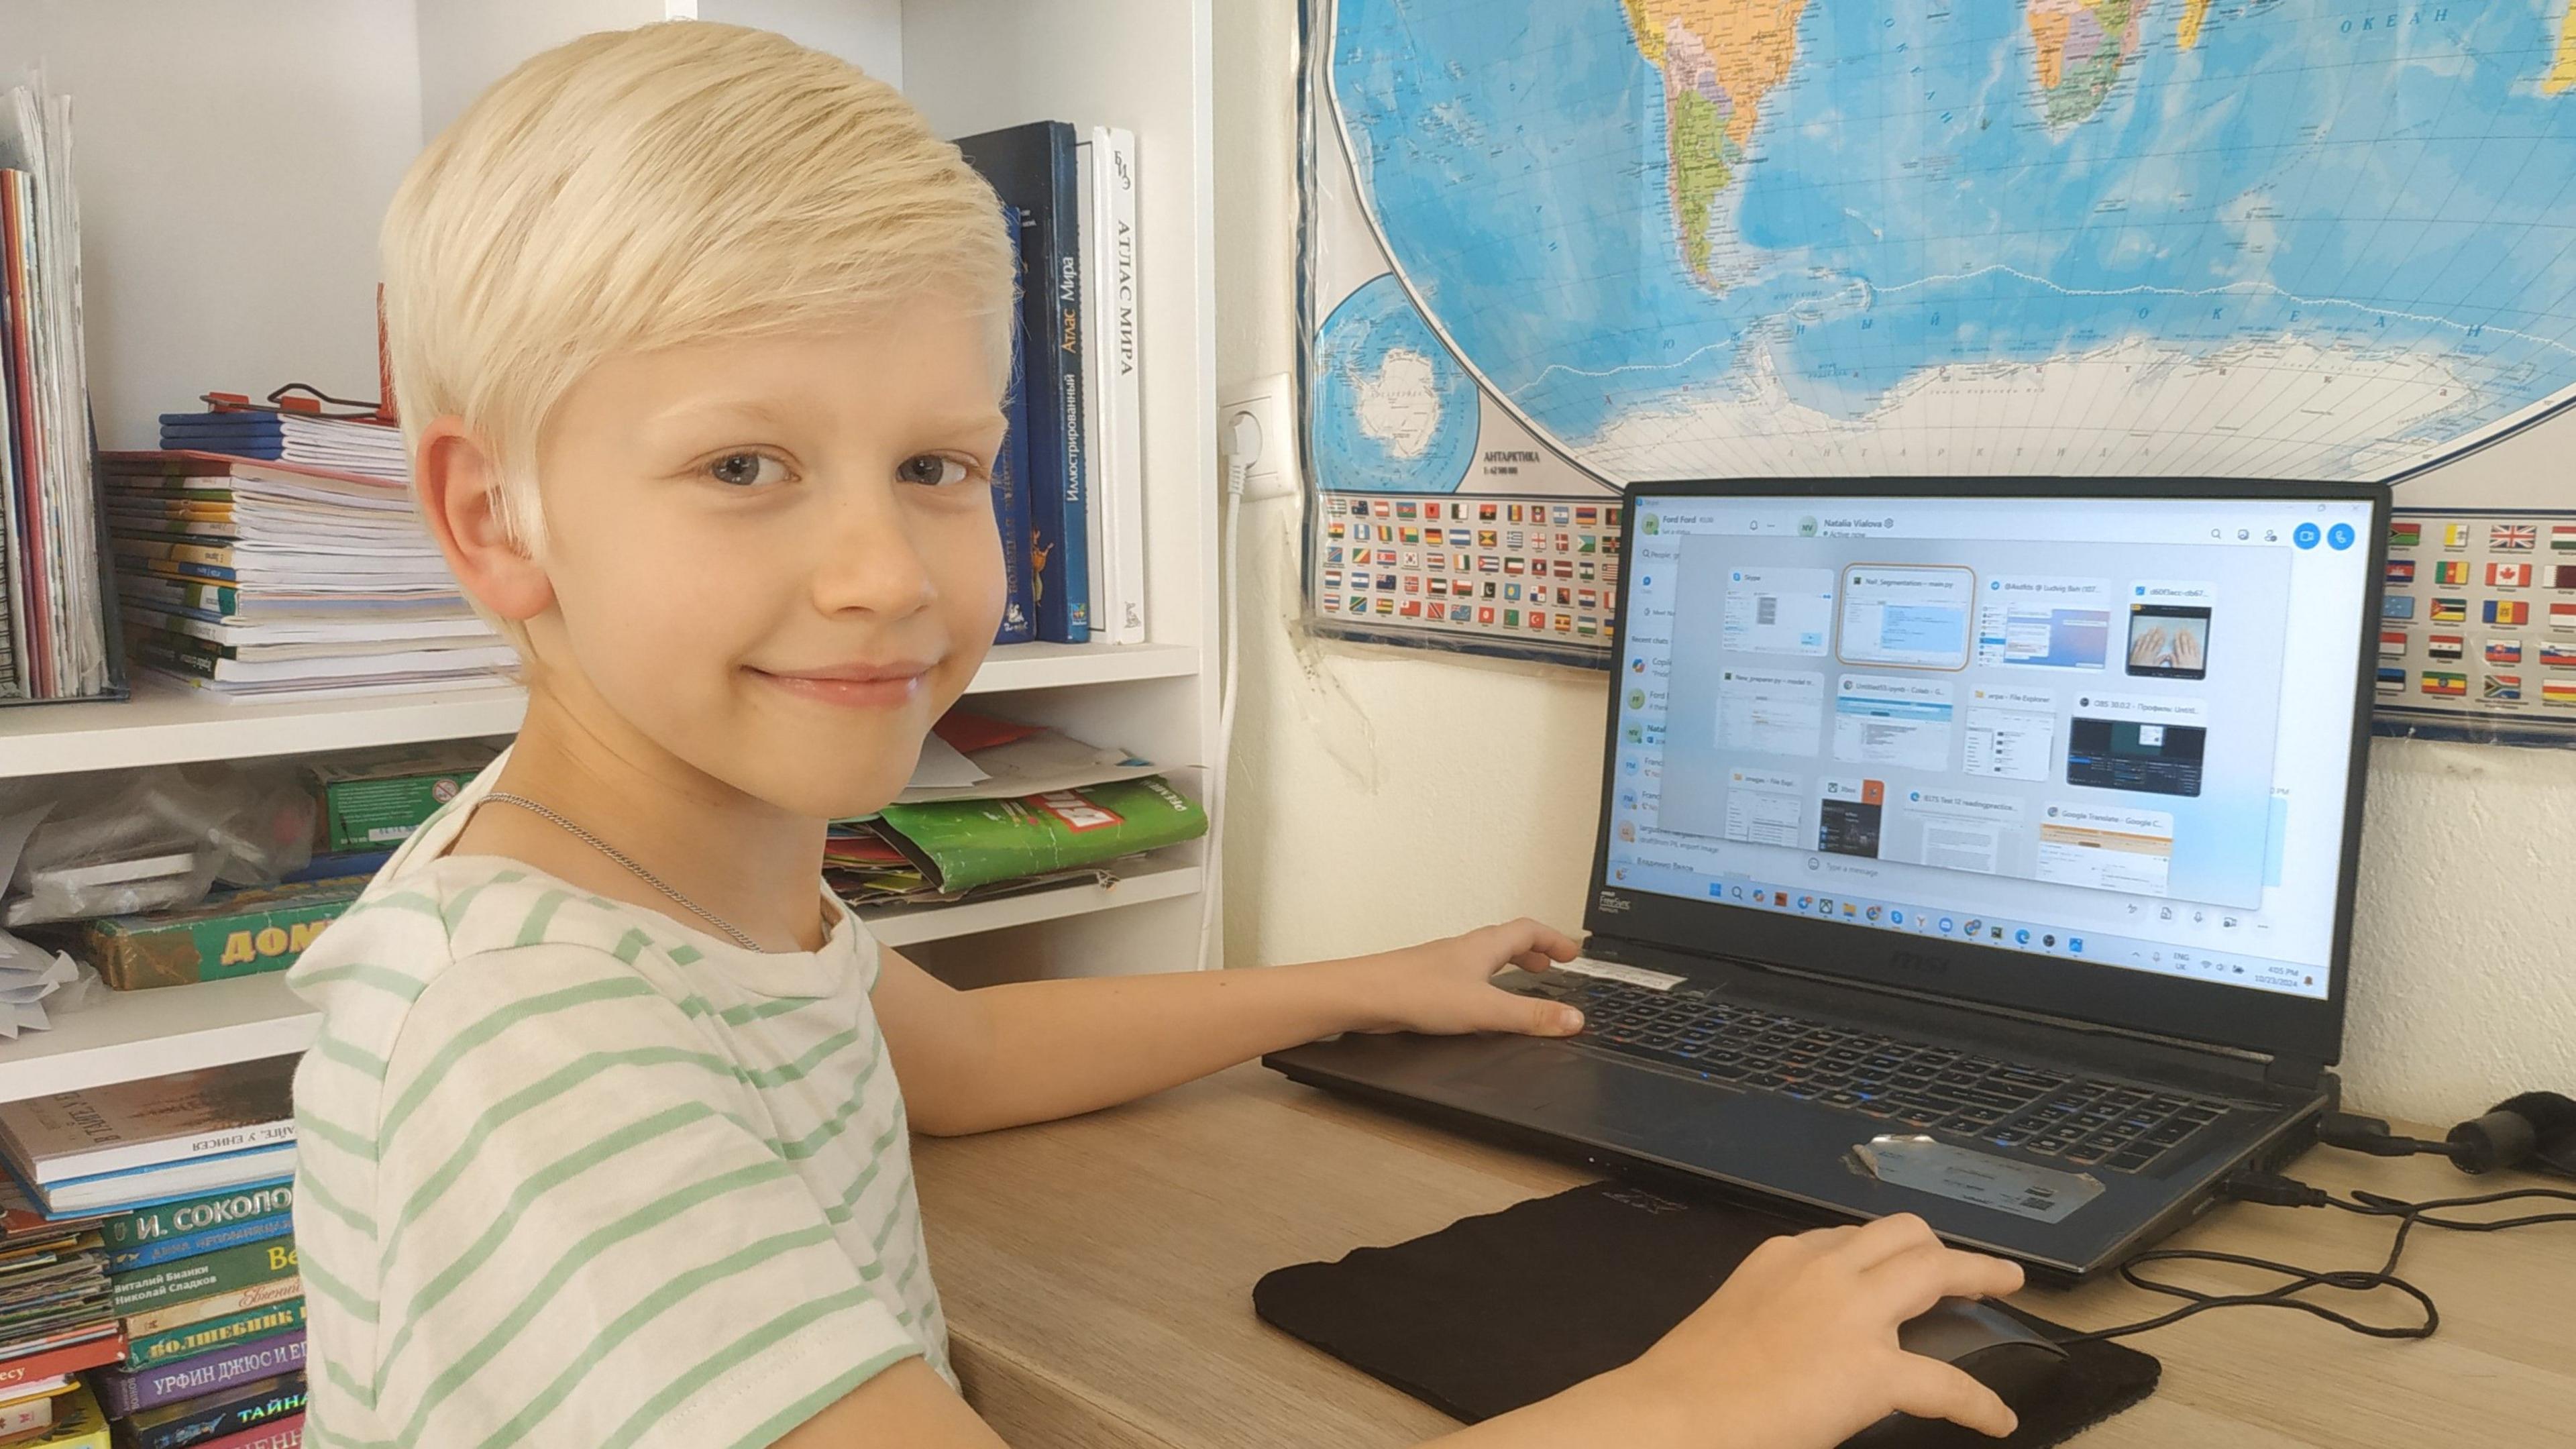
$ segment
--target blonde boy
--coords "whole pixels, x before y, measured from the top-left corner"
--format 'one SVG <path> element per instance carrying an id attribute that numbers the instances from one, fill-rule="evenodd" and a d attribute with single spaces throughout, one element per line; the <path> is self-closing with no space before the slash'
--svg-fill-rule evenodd
<path id="1" fill-rule="evenodd" d="M 424 514 L 466 591 L 520 644 L 531 698 L 515 748 L 411 841 L 290 977 L 326 1023 L 296 1082 L 302 1151 L 296 1226 L 312 1327 L 310 1442 L 327 1446 L 988 1446 L 998 1442 L 957 1394 L 914 1196 L 907 1132 L 965 1133 L 1092 1110 L 1335 1030 L 1571 1032 L 1573 1013 L 1494 989 L 1493 972 L 1572 956 L 1566 937 L 1526 921 L 1379 957 L 1272 970 L 1016 985 L 958 994 L 874 942 L 818 885 L 825 820 L 874 810 L 906 782 L 925 731 L 972 679 L 1001 607 L 1001 560 L 987 491 L 1010 341 L 1010 250 L 991 193 L 900 97 L 837 61 L 757 31 L 683 22 L 588 37 L 530 61 L 481 98 L 412 167 L 383 230 L 394 371 Z M 1999 1430 L 2010 1415 L 1961 1374 L 1896 1351 L 1892 1325 L 1946 1293 L 2008 1290 L 2013 1269 L 1941 1250 L 1916 1222 L 1894 1221 L 1778 1244 L 1646 1360 L 1458 1442 L 1824 1445 L 1897 1405 Z"/>

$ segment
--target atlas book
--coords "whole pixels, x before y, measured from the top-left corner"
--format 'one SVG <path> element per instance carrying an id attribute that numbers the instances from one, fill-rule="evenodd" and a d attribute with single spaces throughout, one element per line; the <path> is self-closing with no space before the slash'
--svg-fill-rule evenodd
<path id="1" fill-rule="evenodd" d="M 1075 133 L 1067 122 L 1035 122 L 961 139 L 957 146 L 1005 202 L 1022 214 L 1021 354 L 1024 361 L 1029 448 L 1027 486 L 1036 543 L 1032 559 L 1038 639 L 1077 644 L 1091 639 L 1091 606 L 1080 247 Z"/>

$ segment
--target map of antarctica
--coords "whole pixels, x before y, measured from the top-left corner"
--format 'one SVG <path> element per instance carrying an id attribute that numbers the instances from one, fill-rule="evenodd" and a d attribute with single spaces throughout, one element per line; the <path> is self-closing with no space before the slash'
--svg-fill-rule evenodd
<path id="1" fill-rule="evenodd" d="M 2394 478 L 2533 420 L 2576 395 L 2576 21 L 2569 0 L 2367 6 L 2305 0 L 1311 0 L 1307 258 L 1309 436 L 1316 488 L 1344 492 L 1582 493 L 1642 478 L 1930 472 Z"/>

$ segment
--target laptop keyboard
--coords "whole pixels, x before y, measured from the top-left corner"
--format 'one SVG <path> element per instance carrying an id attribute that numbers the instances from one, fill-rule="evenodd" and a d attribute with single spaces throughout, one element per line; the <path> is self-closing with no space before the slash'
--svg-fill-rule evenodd
<path id="1" fill-rule="evenodd" d="M 2231 1109 L 2225 1100 L 2035 1067 L 1705 997 L 1682 996 L 1616 981 L 1584 979 L 1550 992 L 1584 1009 L 1587 1025 L 1578 1039 L 1611 1051 L 1689 1070 L 1720 1082 L 1855 1111 L 1909 1128 L 1957 1134 L 2081 1166 L 2132 1172 L 2145 1170 Z"/>

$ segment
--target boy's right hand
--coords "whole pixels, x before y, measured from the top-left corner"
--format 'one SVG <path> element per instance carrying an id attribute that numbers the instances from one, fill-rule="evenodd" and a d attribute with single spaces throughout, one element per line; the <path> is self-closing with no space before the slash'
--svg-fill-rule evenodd
<path id="1" fill-rule="evenodd" d="M 1671 1430 L 1647 1441 L 1658 1444 L 1725 1444 L 1731 1449 L 1828 1449 L 1893 1411 L 1954 1421 L 1995 1437 L 2013 1432 L 2017 1418 L 1996 1394 L 1956 1367 L 1899 1349 L 1896 1328 L 1946 1296 L 1993 1297 L 2019 1290 L 2024 1274 L 2009 1261 L 1946 1249 L 1920 1217 L 1899 1214 L 1870 1223 L 1772 1239 L 1751 1253 L 1711 1299 L 1632 1365 L 1616 1372 L 1625 1398 Z"/>

